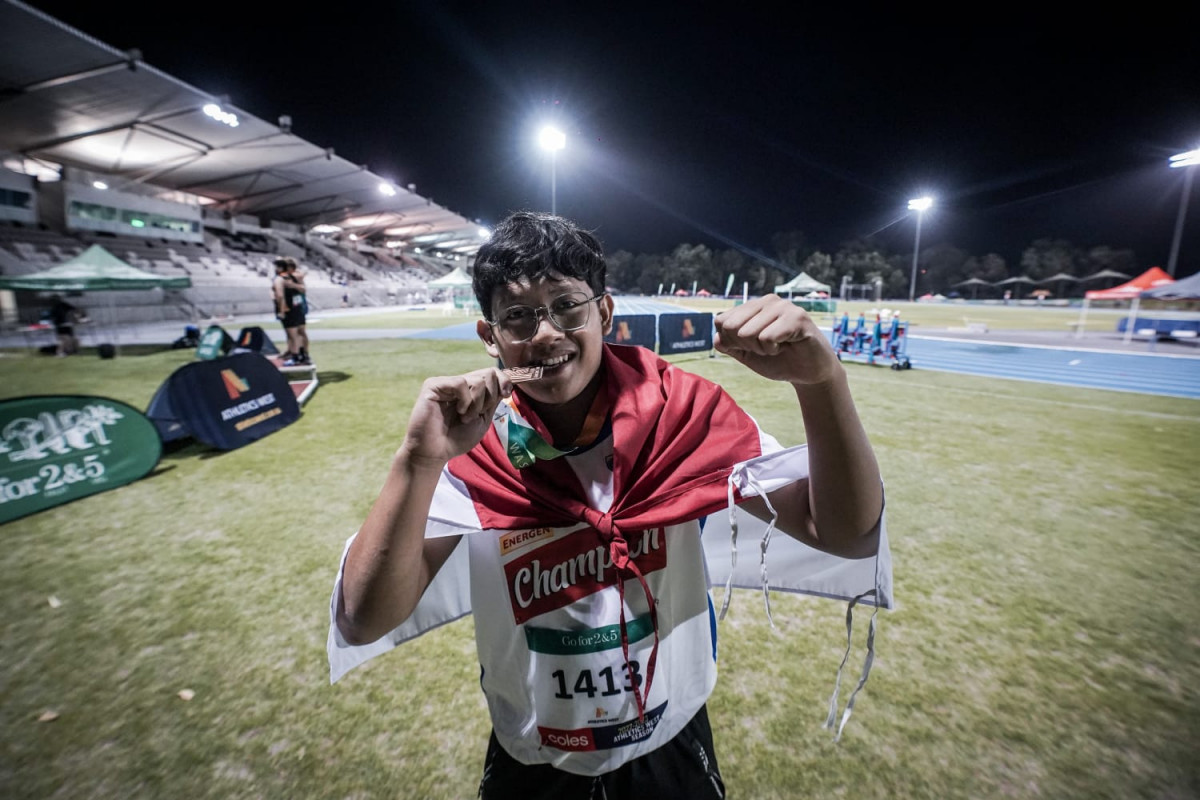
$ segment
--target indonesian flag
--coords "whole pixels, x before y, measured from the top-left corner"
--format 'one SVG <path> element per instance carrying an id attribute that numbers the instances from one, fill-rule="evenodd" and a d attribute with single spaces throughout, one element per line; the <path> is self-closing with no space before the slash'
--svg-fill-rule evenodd
<path id="1" fill-rule="evenodd" d="M 577 477 L 551 444 L 545 426 L 531 413 L 502 403 L 486 436 L 475 448 L 449 462 L 442 481 L 460 491 L 437 491 L 427 524 L 426 537 L 588 524 L 606 544 L 624 579 L 637 579 L 654 605 L 623 534 L 705 518 L 702 541 L 708 566 L 710 586 L 761 588 L 766 599 L 768 588 L 818 595 L 882 607 L 891 607 L 891 563 L 882 519 L 879 550 L 872 559 L 847 559 L 817 551 L 785 535 L 772 539 L 773 525 L 736 508 L 745 497 L 766 494 L 809 475 L 806 446 L 763 453 L 758 425 L 718 385 L 670 364 L 643 347 L 606 344 L 603 365 L 606 375 L 598 401 L 611 415 L 613 446 L 613 502 L 605 513 L 591 507 Z M 332 683 L 357 665 L 435 627 L 471 613 L 467 548 L 460 544 L 435 577 L 408 621 L 376 642 L 361 646 L 347 645 L 335 626 L 341 571 L 333 594 L 328 648 Z M 738 562 L 735 542 L 748 536 L 760 540 L 761 559 Z"/>

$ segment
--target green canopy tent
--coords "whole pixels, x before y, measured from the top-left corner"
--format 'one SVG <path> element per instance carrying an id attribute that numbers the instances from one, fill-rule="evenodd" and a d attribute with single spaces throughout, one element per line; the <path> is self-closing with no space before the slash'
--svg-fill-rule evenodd
<path id="1" fill-rule="evenodd" d="M 473 278 L 457 265 L 451 272 L 440 278 L 430 281 L 427 285 L 429 289 L 434 290 L 440 289 L 447 290 L 455 308 L 471 309 L 475 304 L 472 297 Z"/>
<path id="2" fill-rule="evenodd" d="M 805 294 L 815 291 L 829 293 L 831 288 L 829 284 L 822 283 L 804 272 L 800 272 L 799 274 L 786 283 L 774 286 L 774 292 L 779 295 Z"/>
<path id="3" fill-rule="evenodd" d="M 58 265 L 39 272 L 12 276 L 0 276 L 0 289 L 53 292 L 131 291 L 157 289 L 183 289 L 192 286 L 189 277 L 166 277 L 138 269 L 116 257 L 99 245 L 93 245 L 80 254 Z M 116 342 L 115 311 L 110 294 L 109 321 Z"/>

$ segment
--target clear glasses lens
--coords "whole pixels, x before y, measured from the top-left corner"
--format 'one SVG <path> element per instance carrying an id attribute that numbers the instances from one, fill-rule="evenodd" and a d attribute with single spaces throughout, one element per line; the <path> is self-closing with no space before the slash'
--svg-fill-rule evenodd
<path id="1" fill-rule="evenodd" d="M 530 340 L 536 335 L 541 313 L 545 311 L 549 321 L 560 330 L 566 332 L 583 328 L 589 321 L 591 304 L 596 299 L 581 292 L 572 292 L 555 297 L 548 306 L 534 307 L 523 305 L 514 305 L 503 310 L 499 315 L 496 324 L 511 343 L 518 344 Z"/>

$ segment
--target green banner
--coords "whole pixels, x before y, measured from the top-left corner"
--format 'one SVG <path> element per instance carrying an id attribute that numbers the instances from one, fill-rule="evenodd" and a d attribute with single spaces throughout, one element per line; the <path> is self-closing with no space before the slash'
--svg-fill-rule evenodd
<path id="1" fill-rule="evenodd" d="M 196 351 L 196 358 L 203 360 L 212 360 L 220 357 L 229 352 L 234 345 L 232 338 L 221 326 L 214 324 L 205 330 Z"/>
<path id="2" fill-rule="evenodd" d="M 621 647 L 620 625 L 609 625 L 598 628 L 578 630 L 561 630 L 526 626 L 525 631 L 528 646 L 531 651 L 559 655 L 569 655 L 594 652 Z M 648 614 L 634 619 L 627 624 L 628 641 L 632 643 L 652 634 L 654 627 Z"/>
<path id="3" fill-rule="evenodd" d="M 155 426 L 138 410 L 114 399 L 92 396 L 33 396 L 0 401 L 0 524 L 138 480 L 154 469 L 161 456 L 162 444 Z"/>

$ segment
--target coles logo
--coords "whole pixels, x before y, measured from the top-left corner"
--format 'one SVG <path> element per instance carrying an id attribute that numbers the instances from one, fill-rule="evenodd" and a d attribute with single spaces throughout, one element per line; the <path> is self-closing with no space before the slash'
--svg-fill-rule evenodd
<path id="1" fill-rule="evenodd" d="M 590 751 L 596 749 L 596 743 L 591 731 L 587 729 L 567 730 L 549 728 L 538 726 L 542 745 L 566 751 Z"/>

